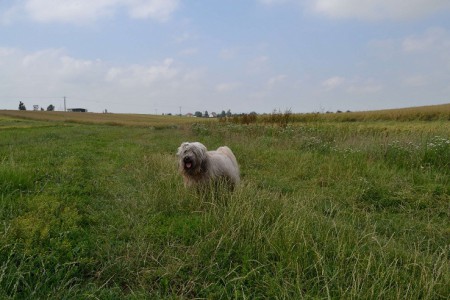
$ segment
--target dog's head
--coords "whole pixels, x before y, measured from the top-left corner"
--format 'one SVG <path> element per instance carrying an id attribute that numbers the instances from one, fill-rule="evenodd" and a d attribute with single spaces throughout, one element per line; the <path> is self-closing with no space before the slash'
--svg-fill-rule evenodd
<path id="1" fill-rule="evenodd" d="M 206 156 L 207 148 L 202 144 L 198 142 L 183 142 L 178 149 L 177 155 L 179 160 L 179 165 L 181 170 L 189 174 L 194 174 L 200 172 L 204 166 L 206 161 Z"/>

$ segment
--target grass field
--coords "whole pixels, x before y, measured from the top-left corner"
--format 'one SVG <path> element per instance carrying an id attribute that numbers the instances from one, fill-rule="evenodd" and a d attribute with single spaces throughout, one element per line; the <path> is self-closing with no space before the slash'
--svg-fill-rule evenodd
<path id="1" fill-rule="evenodd" d="M 0 111 L 0 299 L 153 299 L 157 298 L 260 299 L 450 299 L 450 122 L 444 118 L 431 121 L 365 120 L 326 120 L 288 123 L 286 127 L 262 123 L 247 125 L 211 121 L 199 123 L 187 118 L 115 115 L 15 112 Z M 182 141 L 200 141 L 210 149 L 227 144 L 234 152 L 241 166 L 242 185 L 233 193 L 198 195 L 185 189 L 177 172 L 175 152 Z"/>
<path id="2" fill-rule="evenodd" d="M 202 122 L 201 123 L 212 121 L 210 119 L 187 117 L 154 115 L 132 114 L 111 114 L 89 113 L 56 112 L 38 111 L 12 111 L 0 110 L 0 116 L 24 120 L 36 121 L 59 122 L 79 124 L 107 125 L 114 126 L 150 127 L 159 129 L 164 128 L 173 128 L 189 124 Z"/>

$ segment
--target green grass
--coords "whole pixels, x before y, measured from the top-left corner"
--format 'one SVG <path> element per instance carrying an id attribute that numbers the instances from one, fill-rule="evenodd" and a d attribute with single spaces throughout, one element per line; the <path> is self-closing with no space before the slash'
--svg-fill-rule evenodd
<path id="1" fill-rule="evenodd" d="M 0 299 L 42 298 L 101 299 L 207 298 L 212 299 L 246 298 L 335 299 L 448 299 L 450 276 L 449 262 L 450 244 L 450 129 L 448 121 L 316 122 L 279 127 L 268 125 L 241 125 L 211 122 L 206 124 L 167 126 L 117 126 L 1 117 L 0 126 Z M 175 153 L 181 141 L 201 141 L 210 149 L 226 144 L 233 150 L 241 166 L 242 184 L 234 193 L 196 195 L 185 189 L 177 172 Z"/>

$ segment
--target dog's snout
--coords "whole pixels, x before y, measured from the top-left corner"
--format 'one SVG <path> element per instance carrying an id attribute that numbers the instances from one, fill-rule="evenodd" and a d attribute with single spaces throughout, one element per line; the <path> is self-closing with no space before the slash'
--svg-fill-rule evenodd
<path id="1" fill-rule="evenodd" d="M 186 162 L 191 162 L 191 158 L 189 157 L 184 157 L 183 160 L 186 164 Z"/>

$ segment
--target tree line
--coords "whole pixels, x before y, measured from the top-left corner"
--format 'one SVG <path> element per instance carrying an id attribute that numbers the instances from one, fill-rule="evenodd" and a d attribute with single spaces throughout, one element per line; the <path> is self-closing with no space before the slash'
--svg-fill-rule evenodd
<path id="1" fill-rule="evenodd" d="M 234 116 L 232 115 L 230 108 L 226 113 L 223 109 L 222 112 L 219 114 L 213 113 L 209 114 L 208 111 L 206 111 L 203 113 L 200 111 L 196 111 L 194 114 L 195 117 L 202 117 L 207 118 L 211 116 L 221 118 Z"/>
<path id="2" fill-rule="evenodd" d="M 25 105 L 21 100 L 19 103 L 19 105 L 18 109 L 22 111 L 26 111 L 27 109 Z M 45 110 L 49 111 L 53 111 L 55 110 L 55 106 L 51 104 L 47 107 L 47 109 Z M 41 107 L 41 111 L 44 111 L 44 108 Z"/>

